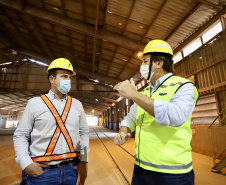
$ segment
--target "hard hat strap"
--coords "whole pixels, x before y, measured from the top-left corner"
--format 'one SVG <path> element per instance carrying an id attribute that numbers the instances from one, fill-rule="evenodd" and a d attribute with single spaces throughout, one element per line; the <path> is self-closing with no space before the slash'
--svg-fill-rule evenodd
<path id="1" fill-rule="evenodd" d="M 149 73 L 147 79 L 148 80 L 151 80 L 149 79 L 150 77 L 152 65 L 152 54 L 150 58 L 149 69 Z"/>

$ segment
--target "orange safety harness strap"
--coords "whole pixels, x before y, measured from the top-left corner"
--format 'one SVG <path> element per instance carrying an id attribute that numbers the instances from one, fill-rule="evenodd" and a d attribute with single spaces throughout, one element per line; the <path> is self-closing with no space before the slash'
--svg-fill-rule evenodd
<path id="1" fill-rule="evenodd" d="M 45 161 L 47 162 L 60 160 L 72 158 L 78 157 L 81 155 L 78 153 L 74 152 L 75 153 L 58 154 L 51 156 L 44 156 L 36 157 L 32 159 L 34 161 L 32 162 L 41 161 Z"/>
<path id="2" fill-rule="evenodd" d="M 74 150 L 71 138 L 64 124 L 66 118 L 71 105 L 71 98 L 72 97 L 68 96 L 65 108 L 61 118 L 60 116 L 55 108 L 52 104 L 50 100 L 44 95 L 43 95 L 41 96 L 44 101 L 52 113 L 56 120 L 58 125 L 57 129 L 56 129 L 50 142 L 46 152 L 45 155 L 51 155 L 59 137 L 60 133 L 61 132 L 62 132 L 69 146 L 71 152 L 74 152 Z"/>
<path id="3" fill-rule="evenodd" d="M 58 160 L 75 157 L 78 157 L 80 154 L 74 151 L 74 149 L 72 141 L 70 136 L 64 124 L 65 122 L 71 106 L 72 98 L 69 96 L 68 96 L 65 108 L 64 109 L 62 116 L 60 118 L 59 114 L 56 109 L 46 95 L 42 95 L 41 97 L 45 103 L 48 107 L 55 118 L 58 125 L 52 137 L 48 147 L 44 156 L 38 157 L 33 158 L 33 161 L 49 161 Z M 69 147 L 71 153 L 64 154 L 58 155 L 51 155 L 57 142 L 61 132 L 62 132 L 66 140 Z"/>

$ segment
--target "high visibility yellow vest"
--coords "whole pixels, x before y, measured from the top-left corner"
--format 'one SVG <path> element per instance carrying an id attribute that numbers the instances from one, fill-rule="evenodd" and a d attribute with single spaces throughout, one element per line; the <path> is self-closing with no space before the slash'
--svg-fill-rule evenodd
<path id="1" fill-rule="evenodd" d="M 165 173 L 178 174 L 186 173 L 192 171 L 192 163 L 191 148 L 190 143 L 192 136 L 192 132 L 190 128 L 191 118 L 192 114 L 188 119 L 182 126 L 178 127 L 167 126 L 163 126 L 157 123 L 155 117 L 152 116 L 139 106 L 137 106 L 136 128 L 135 139 L 135 164 L 147 170 Z M 141 92 L 143 94 L 154 99 L 162 100 L 170 102 L 171 98 L 181 86 L 187 83 L 193 83 L 188 80 L 180 77 L 175 76 L 171 76 L 163 82 L 155 92 L 151 96 L 151 90 L 149 86 Z M 195 95 L 195 105 L 197 101 L 199 96 L 199 94 L 197 89 L 194 85 Z"/>

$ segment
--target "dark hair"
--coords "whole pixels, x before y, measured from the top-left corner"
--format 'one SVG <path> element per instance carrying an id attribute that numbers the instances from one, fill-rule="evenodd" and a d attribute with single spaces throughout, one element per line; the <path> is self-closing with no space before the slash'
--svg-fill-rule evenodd
<path id="1" fill-rule="evenodd" d="M 156 52 L 154 53 L 148 53 L 144 55 L 149 55 L 151 54 L 152 60 L 154 62 L 158 61 L 162 61 L 164 62 L 163 65 L 163 69 L 167 72 L 173 72 L 173 63 L 172 56 L 170 54 L 164 53 Z"/>
<path id="2" fill-rule="evenodd" d="M 62 70 L 59 68 L 53 68 L 55 69 L 50 69 L 48 73 L 48 81 L 50 76 L 56 77 L 57 73 L 57 70 Z M 50 82 L 50 81 L 49 80 L 49 82 Z"/>
<path id="3" fill-rule="evenodd" d="M 50 76 L 56 77 L 57 73 L 57 70 L 64 70 L 69 71 L 72 75 L 73 73 L 69 70 L 68 70 L 60 68 L 52 68 L 54 69 L 50 69 L 48 73 L 48 81 Z"/>

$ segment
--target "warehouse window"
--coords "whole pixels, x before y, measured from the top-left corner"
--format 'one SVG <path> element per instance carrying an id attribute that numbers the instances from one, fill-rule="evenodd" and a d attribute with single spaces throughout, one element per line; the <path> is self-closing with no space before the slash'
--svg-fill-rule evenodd
<path id="1" fill-rule="evenodd" d="M 183 56 L 182 58 L 182 53 L 180 52 L 176 54 L 175 54 L 173 58 L 173 62 L 174 64 L 180 61 L 181 59 L 182 61 Z"/>
<path id="2" fill-rule="evenodd" d="M 205 43 L 215 36 L 216 35 L 222 31 L 223 31 L 222 25 L 221 22 L 218 22 L 218 23 L 209 29 L 206 33 L 202 35 L 203 42 Z"/>
<path id="3" fill-rule="evenodd" d="M 190 44 L 183 50 L 184 56 L 187 56 L 188 55 L 197 49 L 201 46 L 202 46 L 201 38 L 200 37 L 198 38 Z"/>

